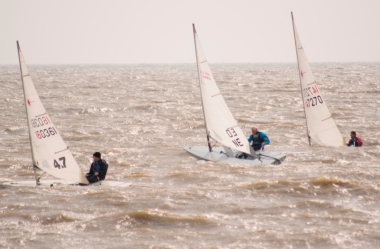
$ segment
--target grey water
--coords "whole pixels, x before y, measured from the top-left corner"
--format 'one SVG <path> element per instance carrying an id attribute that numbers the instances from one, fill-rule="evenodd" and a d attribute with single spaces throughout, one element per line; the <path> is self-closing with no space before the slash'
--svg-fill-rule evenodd
<path id="1" fill-rule="evenodd" d="M 380 97 L 380 63 L 328 63 L 310 64 L 319 88 L 344 138 L 348 141 L 350 131 L 355 130 L 365 143 L 362 148 L 309 146 L 300 90 L 297 64 L 210 64 L 211 70 L 225 100 L 235 118 L 248 137 L 252 125 L 267 133 L 272 142 L 265 150 L 285 152 L 287 159 L 280 165 L 251 166 L 199 161 L 185 152 L 181 147 L 189 145 L 206 145 L 206 141 L 196 64 L 127 65 L 28 65 L 32 79 L 43 104 L 83 171 L 87 173 L 93 152 L 100 151 L 109 164 L 107 179 L 132 181 L 132 185 L 127 188 L 60 186 L 48 187 L 18 187 L 0 186 L 0 248 L 336 248 L 380 248 L 380 165 Z M 34 179 L 19 67 L 15 66 L 0 66 L 0 83 L 2 95 L 0 99 L 0 183 Z"/>

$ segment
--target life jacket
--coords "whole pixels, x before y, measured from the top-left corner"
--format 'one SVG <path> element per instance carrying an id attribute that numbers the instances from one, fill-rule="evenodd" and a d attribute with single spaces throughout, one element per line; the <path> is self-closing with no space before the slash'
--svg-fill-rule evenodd
<path id="1" fill-rule="evenodd" d="M 255 135 L 252 134 L 252 146 L 254 150 L 260 150 L 262 146 L 262 144 L 264 141 L 265 140 L 260 137 L 261 132 L 259 132 Z"/>
<path id="2" fill-rule="evenodd" d="M 356 144 L 357 147 L 361 147 L 363 144 L 362 139 L 360 137 L 356 137 L 357 146 Z"/>

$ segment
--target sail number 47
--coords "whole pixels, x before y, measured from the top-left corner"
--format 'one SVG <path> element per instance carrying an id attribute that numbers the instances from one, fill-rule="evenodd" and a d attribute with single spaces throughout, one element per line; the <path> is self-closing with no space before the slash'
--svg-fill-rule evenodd
<path id="1" fill-rule="evenodd" d="M 61 157 L 60 159 L 59 157 L 59 161 L 62 161 L 62 165 L 61 165 L 57 162 L 58 161 L 54 159 L 54 167 L 59 169 L 64 168 L 66 168 L 65 159 L 65 157 Z"/>

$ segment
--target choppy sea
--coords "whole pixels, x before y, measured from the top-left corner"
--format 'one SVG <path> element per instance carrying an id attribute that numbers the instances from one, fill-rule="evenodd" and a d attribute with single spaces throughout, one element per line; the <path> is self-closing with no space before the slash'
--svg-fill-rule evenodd
<path id="1" fill-rule="evenodd" d="M 348 140 L 350 131 L 355 130 L 365 143 L 362 148 L 309 146 L 296 64 L 210 64 L 211 70 L 225 100 L 235 118 L 248 137 L 252 125 L 267 133 L 272 142 L 265 150 L 285 152 L 288 158 L 280 165 L 250 166 L 200 161 L 185 152 L 182 147 L 188 145 L 206 145 L 205 131 L 196 68 L 195 64 L 132 65 L 28 65 L 29 71 L 43 104 L 83 171 L 87 173 L 93 152 L 100 151 L 109 164 L 107 179 L 132 181 L 132 185 L 128 188 L 61 186 L 47 187 L 16 187 L 0 186 L 0 248 L 9 248 L 380 248 L 380 118 L 380 63 L 328 63 L 310 64 L 319 88 L 343 136 Z M 19 66 L 0 66 L 0 171 L 0 183 L 15 180 L 34 180 Z"/>

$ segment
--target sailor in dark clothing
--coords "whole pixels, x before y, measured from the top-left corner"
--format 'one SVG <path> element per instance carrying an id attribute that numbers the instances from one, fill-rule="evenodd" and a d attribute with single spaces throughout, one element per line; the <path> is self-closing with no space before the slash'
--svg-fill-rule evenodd
<path id="1" fill-rule="evenodd" d="M 102 180 L 104 180 L 106 176 L 108 168 L 108 165 L 106 161 L 102 159 L 101 158 L 101 153 L 99 152 L 95 152 L 93 155 L 93 162 L 90 167 L 90 171 L 86 174 L 86 176 L 89 182 L 92 183 Z"/>
<path id="2" fill-rule="evenodd" d="M 256 127 L 252 127 L 251 132 L 252 130 L 252 134 L 248 139 L 249 142 L 252 142 L 252 146 L 255 151 L 263 149 L 265 145 L 269 145 L 270 143 L 270 141 L 267 135 L 263 132 L 259 132 L 257 128 Z"/>
<path id="3" fill-rule="evenodd" d="M 360 137 L 356 136 L 356 132 L 355 131 L 351 131 L 350 136 L 351 138 L 347 144 L 347 146 L 361 147 L 363 144 L 362 139 Z"/>

